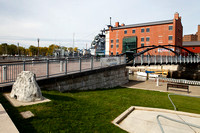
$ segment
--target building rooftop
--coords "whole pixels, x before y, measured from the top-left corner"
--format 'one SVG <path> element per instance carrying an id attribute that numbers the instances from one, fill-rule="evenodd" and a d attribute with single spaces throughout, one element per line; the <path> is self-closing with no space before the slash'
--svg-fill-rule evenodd
<path id="1" fill-rule="evenodd" d="M 157 21 L 144 23 L 134 24 L 128 25 L 116 27 L 111 28 L 113 29 L 118 29 L 131 28 L 136 27 L 149 26 L 155 25 L 166 24 L 173 23 L 173 19 L 169 20 Z"/>
<path id="2" fill-rule="evenodd" d="M 200 41 L 191 41 L 187 42 L 183 42 L 182 45 L 183 46 L 200 46 Z"/>

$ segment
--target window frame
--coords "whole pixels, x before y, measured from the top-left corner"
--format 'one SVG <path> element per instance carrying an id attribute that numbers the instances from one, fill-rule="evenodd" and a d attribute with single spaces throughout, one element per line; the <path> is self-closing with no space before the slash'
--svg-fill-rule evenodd
<path id="1" fill-rule="evenodd" d="M 143 28 L 141 28 L 141 33 L 143 33 L 145 32 L 145 29 Z M 142 31 L 143 29 L 143 32 Z"/>
<path id="2" fill-rule="evenodd" d="M 173 35 L 169 35 L 168 37 L 168 41 L 172 41 L 173 39 Z"/>
<path id="3" fill-rule="evenodd" d="M 144 42 L 144 37 L 141 37 L 141 42 Z"/>
<path id="4" fill-rule="evenodd" d="M 114 44 L 111 44 L 111 50 L 114 46 Z"/>
<path id="5" fill-rule="evenodd" d="M 116 48 L 119 48 L 119 44 L 116 44 Z"/>
<path id="6" fill-rule="evenodd" d="M 135 34 L 136 30 L 134 29 L 132 29 L 132 34 L 134 34 Z M 134 33 L 133 32 L 134 30 Z"/>
<path id="7" fill-rule="evenodd" d="M 124 34 L 127 34 L 127 30 L 124 30 Z"/>
<path id="8" fill-rule="evenodd" d="M 150 37 L 146 37 L 146 41 L 149 42 L 150 41 Z M 147 39 L 148 39 L 148 40 L 147 41 Z"/>
<path id="9" fill-rule="evenodd" d="M 116 39 L 116 43 L 119 43 L 119 39 Z"/>
<path id="10" fill-rule="evenodd" d="M 146 28 L 146 32 L 149 33 L 150 32 L 150 28 Z M 148 31 L 147 32 L 147 30 L 148 30 Z"/>
<path id="11" fill-rule="evenodd" d="M 173 30 L 173 27 L 172 25 L 169 25 L 168 30 L 171 31 Z M 171 26 L 172 28 L 170 28 Z"/>
<path id="12" fill-rule="evenodd" d="M 141 43 L 141 48 L 143 44 L 143 48 L 144 47 L 144 43 Z"/>

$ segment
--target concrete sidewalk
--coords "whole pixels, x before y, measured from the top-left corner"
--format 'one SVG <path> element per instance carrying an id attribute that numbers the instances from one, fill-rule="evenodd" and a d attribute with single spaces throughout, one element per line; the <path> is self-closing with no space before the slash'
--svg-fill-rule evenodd
<path id="1" fill-rule="evenodd" d="M 1 104 L 0 105 L 0 133 L 19 133 L 19 132 L 10 118 L 5 110 Z"/>
<path id="2" fill-rule="evenodd" d="M 157 86 L 157 82 L 153 78 L 148 80 L 144 80 L 147 78 L 143 77 L 145 78 L 134 78 L 136 77 L 132 78 L 133 79 L 128 82 L 128 83 L 123 85 L 122 87 L 132 88 L 137 89 L 150 90 L 155 91 L 166 92 L 182 94 L 196 96 L 200 96 L 200 86 L 194 86 L 190 85 L 189 88 L 190 94 L 189 92 L 188 94 L 186 89 L 178 89 L 174 88 L 176 89 L 170 88 L 169 92 L 168 90 L 167 92 L 167 82 L 159 82 L 159 86 Z"/>
<path id="3" fill-rule="evenodd" d="M 157 120 L 157 116 L 160 115 L 182 122 L 192 123 L 193 124 L 198 126 L 200 122 L 200 115 L 198 114 L 189 113 L 178 111 L 168 110 L 164 109 L 152 108 L 143 107 L 135 106 L 131 106 L 130 108 L 125 111 L 114 120 L 113 119 L 112 123 L 124 130 L 131 133 L 161 133 L 161 129 L 160 128 Z M 159 119 L 160 123 L 165 133 L 189 133 L 200 132 L 200 129 L 195 127 L 190 126 L 180 123 L 175 122 L 162 117 L 160 118 Z"/>

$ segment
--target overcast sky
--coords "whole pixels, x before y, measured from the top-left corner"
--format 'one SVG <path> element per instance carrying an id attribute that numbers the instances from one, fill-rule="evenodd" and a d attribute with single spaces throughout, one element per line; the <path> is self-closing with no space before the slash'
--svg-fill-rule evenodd
<path id="1" fill-rule="evenodd" d="M 74 32 L 75 46 L 79 48 L 85 48 L 87 43 L 89 47 L 94 37 L 104 28 L 108 25 L 110 21 L 109 18 L 112 17 L 112 25 L 117 21 L 121 23 L 130 24 L 142 23 L 147 22 L 173 19 L 174 13 L 178 11 L 181 17 L 182 15 L 183 34 L 195 34 L 197 30 L 197 25 L 200 24 L 200 1 L 198 0 L 125 0 L 56 0 L 0 0 L 0 43 L 10 43 L 16 44 L 19 42 L 21 46 L 28 47 L 31 45 L 37 46 L 37 38 L 40 38 L 40 46 L 48 46 L 51 44 L 55 44 L 68 47 L 73 47 L 73 34 Z"/>

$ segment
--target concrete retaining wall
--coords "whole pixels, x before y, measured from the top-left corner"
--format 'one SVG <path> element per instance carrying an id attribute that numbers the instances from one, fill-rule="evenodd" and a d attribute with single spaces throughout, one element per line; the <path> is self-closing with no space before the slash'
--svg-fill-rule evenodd
<path id="1" fill-rule="evenodd" d="M 106 68 L 96 69 L 98 70 L 93 70 L 85 72 L 78 73 L 66 75 L 64 76 L 50 78 L 37 81 L 39 83 L 38 84 L 42 90 L 57 90 L 61 92 L 69 91 L 74 90 L 94 90 L 98 88 L 110 88 L 114 87 L 119 86 L 128 82 L 128 72 L 126 69 L 126 65 L 121 65 L 117 66 L 114 66 Z"/>

